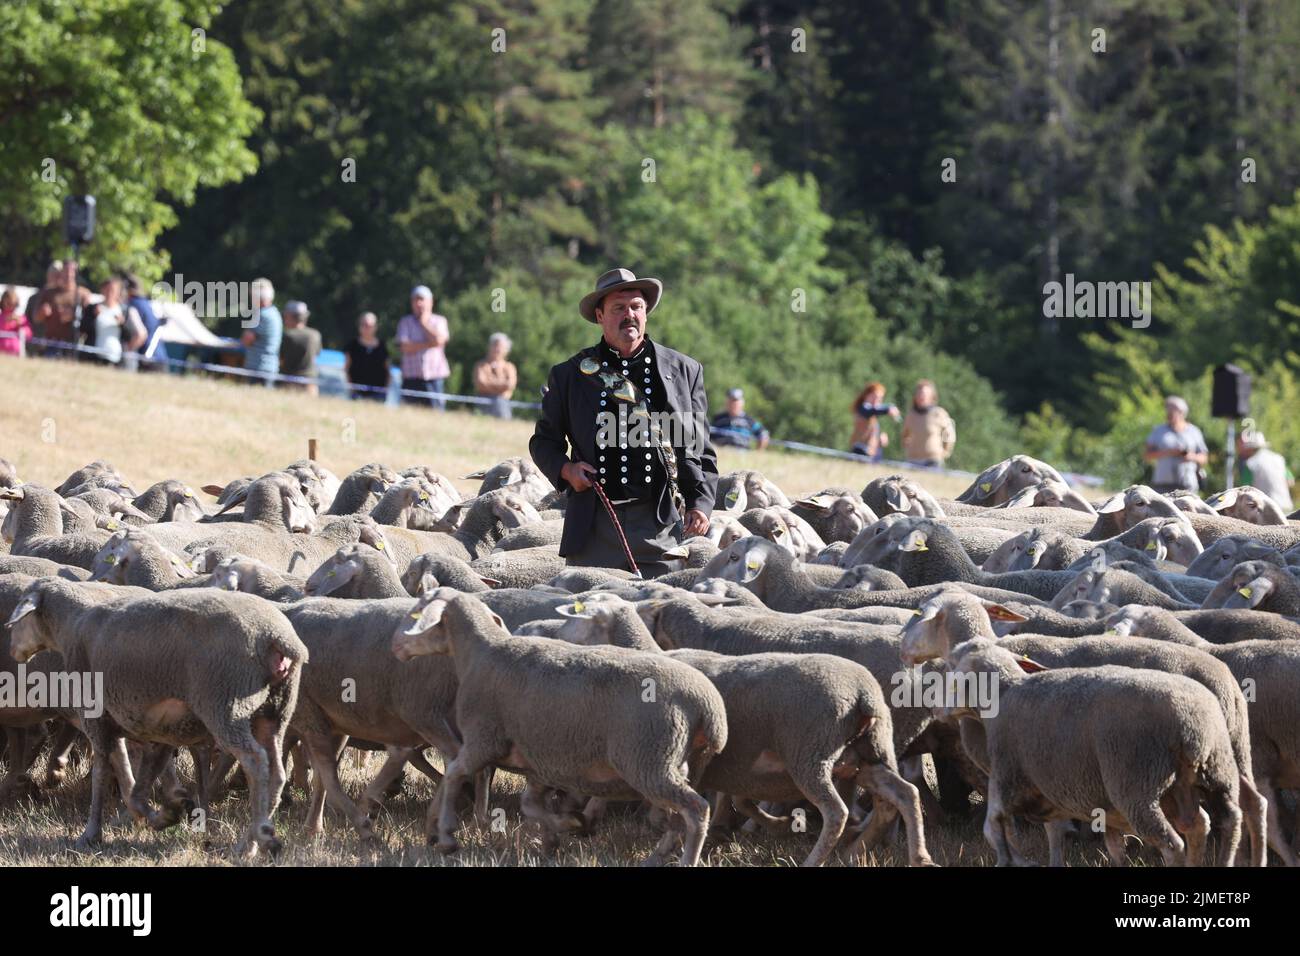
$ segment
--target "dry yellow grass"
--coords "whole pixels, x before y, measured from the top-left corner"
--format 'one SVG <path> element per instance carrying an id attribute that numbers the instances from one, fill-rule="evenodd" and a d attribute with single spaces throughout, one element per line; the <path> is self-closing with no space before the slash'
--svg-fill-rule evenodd
<path id="1" fill-rule="evenodd" d="M 73 471 L 97 457 L 109 460 L 140 489 L 163 478 L 178 478 L 191 485 L 222 484 L 239 476 L 265 473 L 306 455 L 308 438 L 319 439 L 319 461 L 341 476 L 361 464 L 378 460 L 399 469 L 418 463 L 430 464 L 453 480 L 464 493 L 476 492 L 478 483 L 460 477 L 510 456 L 526 455 L 532 422 L 504 422 L 459 410 L 441 414 L 415 407 L 394 408 L 327 397 L 315 398 L 207 377 L 128 373 L 96 365 L 50 360 L 21 360 L 0 358 L 5 400 L 0 403 L 0 456 L 12 460 L 25 480 L 54 487 Z M 890 469 L 807 454 L 720 449 L 720 471 L 757 467 L 789 493 L 804 494 L 839 485 L 857 489 Z M 966 481 L 926 474 L 918 479 L 935 495 L 951 497 L 964 489 Z"/>
<path id="2" fill-rule="evenodd" d="M 652 851 L 658 835 L 629 804 L 615 804 L 593 835 L 569 837 L 552 855 L 542 851 L 539 830 L 524 822 L 517 803 L 522 778 L 498 773 L 493 790 L 493 806 L 505 809 L 503 831 L 476 826 L 468 808 L 464 809 L 460 852 L 446 857 L 424 844 L 423 818 L 433 791 L 431 783 L 409 770 L 402 794 L 388 800 L 375 822 L 380 845 L 372 850 L 363 849 L 352 826 L 327 809 L 324 837 L 309 842 L 304 829 L 307 795 L 291 788 L 276 818 L 277 831 L 285 846 L 277 862 L 297 866 L 626 866 L 636 864 Z M 135 825 L 120 804 L 106 812 L 105 845 L 91 854 L 76 853 L 70 846 L 84 826 L 89 794 L 86 760 L 74 758 L 66 784 L 55 791 L 0 808 L 0 866 L 215 866 L 248 865 L 231 850 L 247 825 L 247 804 L 243 792 L 235 792 L 214 808 L 203 833 L 177 826 L 159 833 Z M 807 833 L 712 834 L 701 861 L 708 866 L 797 866 L 811 850 L 816 834 L 815 816 Z M 992 866 L 995 857 L 982 836 L 978 806 L 969 819 L 926 830 L 931 857 L 942 866 Z M 1070 866 L 1107 866 L 1100 840 L 1089 837 L 1081 844 L 1069 843 L 1067 856 Z M 900 838 L 869 854 L 862 864 L 873 867 L 905 866 L 906 854 Z M 342 783 L 355 797 L 381 761 L 376 755 L 367 769 L 355 767 L 350 756 L 342 764 Z M 1030 855 L 1046 863 L 1046 843 L 1040 827 L 1023 830 L 1022 841 Z M 1143 851 L 1134 862 L 1158 865 L 1159 858 Z M 828 865 L 848 865 L 856 862 L 839 853 Z"/>

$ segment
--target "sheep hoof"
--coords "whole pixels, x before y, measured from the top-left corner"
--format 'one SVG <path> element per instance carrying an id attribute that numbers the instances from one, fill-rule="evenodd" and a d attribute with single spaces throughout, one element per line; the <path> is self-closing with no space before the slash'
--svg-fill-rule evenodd
<path id="1" fill-rule="evenodd" d="M 912 865 L 916 867 L 924 867 L 937 868 L 940 866 L 927 855 L 918 858 Z"/>
<path id="2" fill-rule="evenodd" d="M 77 852 L 83 853 L 92 852 L 99 848 L 102 844 L 102 837 L 97 835 L 93 836 L 88 836 L 84 834 L 73 843 L 73 849 Z"/>
<path id="3" fill-rule="evenodd" d="M 460 848 L 459 842 L 455 838 L 450 837 L 443 839 L 438 839 L 434 844 L 435 848 L 442 854 L 447 855 L 457 852 Z"/>
<path id="4" fill-rule="evenodd" d="M 581 832 L 586 830 L 587 826 L 587 822 L 585 818 L 581 813 L 575 812 L 570 812 L 560 816 L 559 821 L 559 829 L 571 832 Z"/>

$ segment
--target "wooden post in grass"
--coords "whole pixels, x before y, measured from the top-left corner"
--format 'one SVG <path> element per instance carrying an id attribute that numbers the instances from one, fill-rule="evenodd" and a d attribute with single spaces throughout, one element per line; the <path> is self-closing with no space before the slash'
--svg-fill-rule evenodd
<path id="1" fill-rule="evenodd" d="M 309 438 L 308 443 L 308 454 L 309 460 L 313 461 L 313 462 L 317 460 L 317 452 L 318 442 L 316 438 Z"/>

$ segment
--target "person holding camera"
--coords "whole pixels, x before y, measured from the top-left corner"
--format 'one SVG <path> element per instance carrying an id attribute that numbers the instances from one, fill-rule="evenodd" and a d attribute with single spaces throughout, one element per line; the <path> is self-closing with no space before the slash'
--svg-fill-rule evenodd
<path id="1" fill-rule="evenodd" d="M 1208 450 L 1201 429 L 1188 421 L 1188 404 L 1182 397 L 1168 396 L 1165 400 L 1166 423 L 1153 428 L 1146 441 L 1145 460 L 1154 464 L 1152 488 L 1161 494 L 1176 490 L 1199 491 L 1201 470 L 1208 460 Z"/>

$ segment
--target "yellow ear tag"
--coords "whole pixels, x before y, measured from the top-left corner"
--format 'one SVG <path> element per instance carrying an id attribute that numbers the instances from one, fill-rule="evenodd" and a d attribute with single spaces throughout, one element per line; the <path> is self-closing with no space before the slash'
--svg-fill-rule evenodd
<path id="1" fill-rule="evenodd" d="M 382 540 L 375 545 L 376 549 L 381 551 L 385 549 L 385 544 Z"/>
<path id="2" fill-rule="evenodd" d="M 428 494 L 421 492 L 419 496 L 419 500 L 423 501 L 428 499 Z"/>
<path id="3" fill-rule="evenodd" d="M 107 523 L 107 530 L 117 530 L 118 525 L 115 521 L 111 521 Z"/>
<path id="4" fill-rule="evenodd" d="M 1242 595 L 1243 597 L 1248 599 L 1252 597 L 1252 589 L 1249 587 L 1244 587 L 1239 589 L 1238 593 Z"/>
<path id="5" fill-rule="evenodd" d="M 409 614 L 410 618 L 414 620 L 418 620 L 421 616 L 420 612 L 416 611 Z"/>
<path id="6" fill-rule="evenodd" d="M 980 488 L 985 492 L 990 491 L 991 487 L 991 483 L 985 482 L 986 483 L 981 483 Z"/>
<path id="7" fill-rule="evenodd" d="M 110 565 L 114 565 L 117 563 L 117 559 L 116 555 L 111 554 L 106 558 L 106 562 Z"/>
<path id="8" fill-rule="evenodd" d="M 758 570 L 760 566 L 758 562 L 750 560 L 746 562 L 746 568 L 749 570 Z"/>
<path id="9" fill-rule="evenodd" d="M 921 616 L 922 612 L 919 608 L 913 611 L 914 616 Z"/>
<path id="10" fill-rule="evenodd" d="M 183 492 L 183 496 L 187 498 L 193 498 L 193 493 L 188 488 Z"/>
<path id="11" fill-rule="evenodd" d="M 1147 545 L 1145 550 L 1149 551 L 1153 551 L 1157 550 L 1158 545 L 1154 542 L 1149 542 Z"/>
<path id="12" fill-rule="evenodd" d="M 1118 630 L 1112 627 L 1107 629 L 1104 633 L 1107 635 L 1118 635 Z"/>

